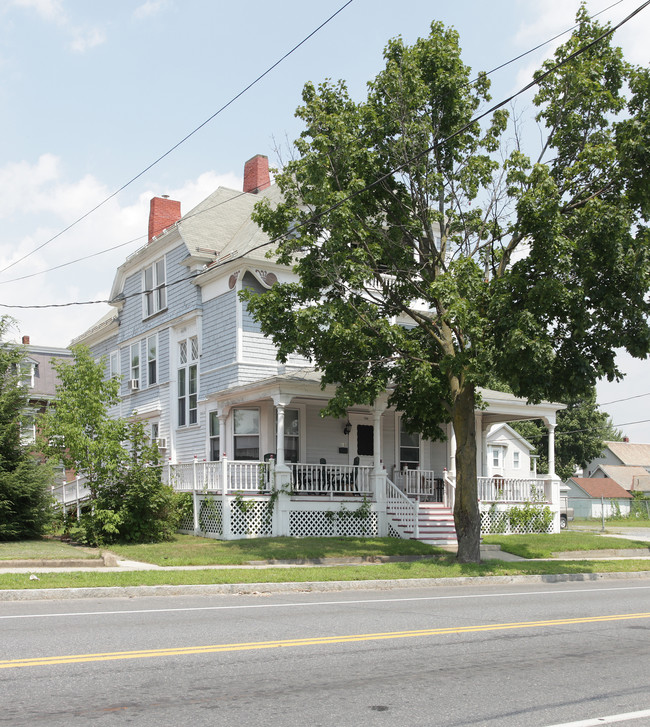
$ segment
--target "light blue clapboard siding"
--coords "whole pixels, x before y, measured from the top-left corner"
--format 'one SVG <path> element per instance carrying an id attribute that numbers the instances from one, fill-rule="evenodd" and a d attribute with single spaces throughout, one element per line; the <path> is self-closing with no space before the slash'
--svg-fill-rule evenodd
<path id="1" fill-rule="evenodd" d="M 259 333 L 247 332 L 245 331 L 242 336 L 242 360 L 245 362 L 258 363 L 266 363 L 270 365 L 277 366 L 277 350 L 270 339 Z"/>
<path id="2" fill-rule="evenodd" d="M 243 307 L 242 326 L 242 330 L 246 333 L 260 333 L 260 325 L 253 318 L 249 312 L 245 303 Z M 252 290 L 258 294 L 263 292 L 266 290 L 261 284 L 250 272 L 246 272 L 243 277 L 242 282 L 242 288 L 245 289 Z"/>
<path id="3" fill-rule="evenodd" d="M 202 326 L 202 345 L 201 370 L 207 371 L 229 365 L 236 360 L 236 352 L 237 330 L 236 326 L 238 301 L 234 290 L 206 302 L 203 307 Z"/>
<path id="4" fill-rule="evenodd" d="M 189 280 L 178 282 L 191 276 L 189 269 L 180 263 L 187 257 L 187 249 L 183 244 L 166 254 L 167 309 L 143 321 L 143 274 L 141 269 L 126 278 L 123 292 L 126 298 L 120 319 L 120 341 L 126 341 L 135 337 L 145 336 L 148 332 L 160 327 L 179 316 L 201 307 L 199 288 Z"/>

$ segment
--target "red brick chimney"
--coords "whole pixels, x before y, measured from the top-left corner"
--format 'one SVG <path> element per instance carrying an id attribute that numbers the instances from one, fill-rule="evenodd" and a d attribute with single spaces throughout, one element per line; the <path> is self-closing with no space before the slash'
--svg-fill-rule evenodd
<path id="1" fill-rule="evenodd" d="M 244 177 L 243 192 L 248 193 L 257 193 L 269 187 L 270 183 L 268 160 L 267 156 L 258 154 L 245 163 L 244 172 Z"/>
<path id="2" fill-rule="evenodd" d="M 22 344 L 25 345 L 29 345 L 30 343 L 30 337 L 27 335 L 23 335 L 22 338 Z"/>
<path id="3" fill-rule="evenodd" d="M 148 240 L 149 242 L 181 218 L 181 202 L 170 199 L 166 196 L 152 198 L 150 202 L 150 211 L 148 233 Z"/>

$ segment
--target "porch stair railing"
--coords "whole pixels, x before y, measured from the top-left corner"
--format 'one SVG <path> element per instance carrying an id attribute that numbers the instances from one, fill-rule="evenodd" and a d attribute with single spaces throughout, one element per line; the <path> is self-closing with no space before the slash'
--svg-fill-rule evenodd
<path id="1" fill-rule="evenodd" d="M 416 499 L 411 499 L 387 477 L 385 480 L 386 484 L 385 498 L 386 504 L 386 511 L 389 523 L 401 538 L 408 539 L 412 538 L 417 539 L 418 537 L 419 521 L 418 517 L 419 503 Z"/>

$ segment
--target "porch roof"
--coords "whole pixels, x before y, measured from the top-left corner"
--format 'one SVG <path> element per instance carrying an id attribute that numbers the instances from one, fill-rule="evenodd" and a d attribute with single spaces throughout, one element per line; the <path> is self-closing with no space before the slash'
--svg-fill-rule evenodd
<path id="1" fill-rule="evenodd" d="M 289 370 L 264 379 L 220 392 L 215 398 L 218 403 L 225 407 L 270 398 L 306 398 L 326 400 L 334 395 L 335 385 L 331 384 L 321 387 L 321 372 L 314 367 L 303 367 Z M 542 401 L 538 404 L 529 404 L 523 399 L 509 393 L 480 388 L 479 392 L 486 407 L 482 412 L 484 423 L 496 423 L 506 421 L 544 418 L 550 420 L 554 423 L 557 410 L 565 408 L 563 404 Z M 384 400 L 389 397 L 387 391 Z"/>

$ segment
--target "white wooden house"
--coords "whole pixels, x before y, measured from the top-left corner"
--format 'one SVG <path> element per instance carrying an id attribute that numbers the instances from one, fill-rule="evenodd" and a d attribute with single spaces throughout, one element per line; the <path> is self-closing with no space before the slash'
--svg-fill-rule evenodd
<path id="1" fill-rule="evenodd" d="M 266 258 L 268 238 L 249 218 L 259 197 L 278 198 L 278 188 L 270 184 L 267 157 L 257 156 L 245 163 L 244 192 L 220 188 L 182 217 L 179 202 L 162 197 L 151 200 L 148 244 L 127 258 L 117 271 L 111 296 L 114 306 L 96 325 L 72 342 L 87 344 L 95 355 L 106 357 L 107 376 L 121 376 L 121 401 L 114 414 L 141 418 L 159 444 L 168 478 L 178 488 L 194 492 L 195 518 L 185 529 L 225 538 L 270 533 L 292 535 L 367 532 L 455 543 L 452 514 L 455 480 L 455 443 L 451 428 L 446 441 L 431 442 L 403 430 L 400 413 L 386 406 L 387 394 L 370 407 L 353 406 L 341 420 L 319 416 L 332 391 L 321 389 L 319 375 L 306 359 L 294 355 L 285 365 L 276 361 L 274 345 L 261 332 L 237 294 L 245 287 L 262 292 L 278 281 L 294 280 L 294 272 Z M 493 496 L 494 466 L 490 463 L 488 437 L 491 427 L 518 419 L 543 419 L 549 427 L 550 473 L 554 473 L 553 435 L 558 404 L 529 405 L 507 393 L 483 390 L 484 409 L 477 410 L 479 489 L 486 511 Z M 509 501 L 521 502 L 540 492 L 556 513 L 551 528 L 558 529 L 559 482 L 552 475 L 543 480 L 531 480 L 525 443 L 508 433 L 520 453 L 519 465 L 498 474 L 514 482 Z M 251 499 L 251 507 L 241 508 L 242 495 Z M 360 517 L 345 516 L 364 504 Z M 500 437 L 511 428 L 499 427 Z"/>

